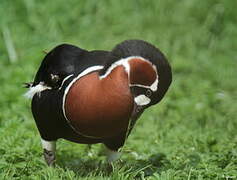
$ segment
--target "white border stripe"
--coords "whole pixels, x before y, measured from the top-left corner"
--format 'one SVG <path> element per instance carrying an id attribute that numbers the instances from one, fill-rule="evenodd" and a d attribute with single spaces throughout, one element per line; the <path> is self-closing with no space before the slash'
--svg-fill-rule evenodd
<path id="1" fill-rule="evenodd" d="M 152 64 L 153 63 L 149 61 L 140 56 L 131 56 L 126 58 L 125 58 L 115 62 L 108 68 L 104 75 L 100 76 L 100 79 L 102 79 L 108 76 L 112 71 L 113 70 L 118 66 L 120 65 L 124 66 L 125 69 L 128 74 L 128 79 L 130 76 L 129 77 L 130 73 L 129 75 L 130 71 L 130 68 L 129 61 L 133 59 L 138 59 L 148 62 Z M 156 80 L 155 80 L 151 86 L 147 86 L 138 84 L 129 84 L 130 87 L 136 86 L 139 87 L 148 88 L 152 90 L 153 92 L 156 91 L 157 91 L 158 85 L 158 74 L 157 69 L 155 65 L 152 65 L 152 66 L 156 72 L 157 76 Z"/>
<path id="2" fill-rule="evenodd" d="M 69 75 L 63 79 L 63 80 L 59 89 L 59 91 L 62 87 L 65 81 L 71 77 L 72 76 L 74 75 L 72 74 L 70 75 Z"/>
<path id="3" fill-rule="evenodd" d="M 128 86 L 132 87 L 136 86 L 139 87 L 151 89 L 153 92 L 157 91 L 158 85 L 158 75 L 155 81 L 154 81 L 152 85 L 148 86 L 139 84 L 131 84 Z"/>
<path id="4" fill-rule="evenodd" d="M 86 69 L 71 81 L 70 83 L 66 88 L 64 92 L 63 99 L 62 107 L 63 113 L 64 116 L 68 123 L 75 132 L 86 137 L 96 138 L 98 137 L 96 137 L 85 135 L 77 131 L 72 125 L 66 115 L 65 108 L 65 103 L 66 97 L 72 85 L 78 80 L 82 77 L 92 72 L 97 71 L 103 69 L 103 66 L 99 66 L 99 65 L 97 66 L 93 66 Z"/>
<path id="5" fill-rule="evenodd" d="M 142 57 L 138 56 L 131 56 L 129 57 L 122 59 L 119 60 L 113 63 L 107 70 L 104 75 L 100 76 L 100 79 L 102 79 L 108 76 L 112 71 L 113 70 L 118 66 L 120 65 L 124 66 L 125 69 L 128 74 L 129 77 L 130 67 L 130 66 L 128 62 L 133 59 L 138 59 L 148 62 L 150 62 Z"/>

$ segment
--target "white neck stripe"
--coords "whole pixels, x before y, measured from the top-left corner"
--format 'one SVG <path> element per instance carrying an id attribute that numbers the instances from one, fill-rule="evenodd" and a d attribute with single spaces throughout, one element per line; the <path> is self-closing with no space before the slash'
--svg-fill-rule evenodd
<path id="1" fill-rule="evenodd" d="M 148 86 L 139 84 L 131 84 L 128 86 L 133 87 L 135 86 L 140 87 L 150 89 L 154 92 L 155 91 L 157 91 L 158 83 L 158 75 L 155 81 L 154 81 L 152 85 Z"/>
<path id="2" fill-rule="evenodd" d="M 143 106 L 149 104 L 151 101 L 151 99 L 144 95 L 138 95 L 140 96 L 136 96 L 134 99 L 135 103 L 139 106 Z"/>
<path id="3" fill-rule="evenodd" d="M 128 74 L 129 77 L 130 67 L 130 66 L 128 62 L 133 59 L 139 59 L 144 61 L 148 61 L 142 57 L 138 56 L 131 56 L 123 59 L 121 59 L 113 63 L 107 70 L 104 75 L 100 76 L 100 79 L 102 79 L 108 76 L 112 71 L 113 70 L 117 67 L 121 65 L 125 68 L 125 70 Z"/>
<path id="4" fill-rule="evenodd" d="M 130 73 L 129 75 L 130 71 L 130 66 L 128 62 L 133 59 L 139 59 L 147 62 L 149 60 L 147 60 L 142 57 L 138 56 L 131 56 L 126 58 L 125 58 L 115 62 L 108 68 L 104 75 L 103 75 L 98 78 L 102 79 L 106 77 L 117 67 L 121 65 L 124 67 L 126 72 L 127 72 L 128 76 L 129 79 Z M 151 89 L 153 92 L 157 90 L 158 84 L 158 74 L 157 74 L 157 78 L 156 79 L 151 86 L 147 86 L 138 84 L 131 84 L 129 85 L 130 87 L 135 86 L 147 88 Z M 157 73 L 157 72 L 156 66 L 152 65 L 156 72 Z"/>

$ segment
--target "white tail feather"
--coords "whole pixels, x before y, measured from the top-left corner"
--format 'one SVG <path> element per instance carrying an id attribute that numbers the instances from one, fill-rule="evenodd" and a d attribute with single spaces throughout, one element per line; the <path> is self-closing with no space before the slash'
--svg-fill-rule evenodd
<path id="1" fill-rule="evenodd" d="M 24 94 L 25 97 L 29 99 L 32 99 L 35 94 L 38 93 L 39 93 L 47 89 L 51 89 L 51 87 L 46 86 L 41 83 L 37 84 L 36 86 L 30 87 L 28 91 Z"/>

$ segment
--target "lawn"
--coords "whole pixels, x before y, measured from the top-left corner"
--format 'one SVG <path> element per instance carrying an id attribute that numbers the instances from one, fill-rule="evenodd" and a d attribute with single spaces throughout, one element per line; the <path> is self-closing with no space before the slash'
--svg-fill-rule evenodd
<path id="1" fill-rule="evenodd" d="M 92 1 L 80 0 L 57 1 L 37 0 L 1 0 L 0 7 L 0 80 L 1 84 L 0 105 L 0 179 L 107 179 L 159 179 L 164 180 L 181 179 L 237 179 L 237 39 L 237 14 L 235 1 L 205 0 L 207 1 L 191 0 L 174 1 L 170 0 L 151 0 L 147 1 L 137 0 L 124 0 L 116 1 L 108 0 Z M 57 166 L 53 168 L 47 167 L 42 157 L 42 152 L 39 135 L 30 110 L 30 101 L 22 97 L 26 90 L 22 86 L 23 82 L 32 81 L 41 61 L 44 56 L 43 50 L 49 51 L 58 44 L 67 42 L 89 50 L 98 49 L 110 50 L 118 43 L 126 39 L 142 39 L 154 44 L 162 50 L 168 58 L 173 70 L 173 81 L 171 87 L 162 102 L 155 106 L 148 109 L 141 117 L 123 149 L 124 153 L 120 161 L 114 164 L 114 170 L 110 171 L 101 152 L 101 144 L 93 145 L 89 153 L 87 146 L 60 140 L 57 145 Z"/>

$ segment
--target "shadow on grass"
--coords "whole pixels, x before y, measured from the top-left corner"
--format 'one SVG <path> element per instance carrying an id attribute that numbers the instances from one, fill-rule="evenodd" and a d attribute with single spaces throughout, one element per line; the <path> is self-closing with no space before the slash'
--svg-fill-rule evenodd
<path id="1" fill-rule="evenodd" d="M 171 168 L 172 168 L 172 166 L 170 162 L 167 158 L 165 154 L 161 153 L 152 154 L 149 158 L 140 160 L 133 159 L 129 159 L 126 161 L 119 161 L 114 164 L 114 168 L 107 163 L 101 159 L 95 158 L 91 158 L 86 156 L 81 158 L 78 158 L 78 156 L 73 156 L 66 153 L 60 157 L 57 157 L 57 165 L 62 168 L 66 170 L 67 169 L 72 170 L 76 175 L 81 177 L 96 176 L 105 176 L 109 177 L 110 176 L 114 173 L 123 173 L 130 174 L 135 178 L 139 179 L 143 177 L 146 177 L 151 176 L 155 173 L 159 174 L 163 171 L 165 171 Z"/>

